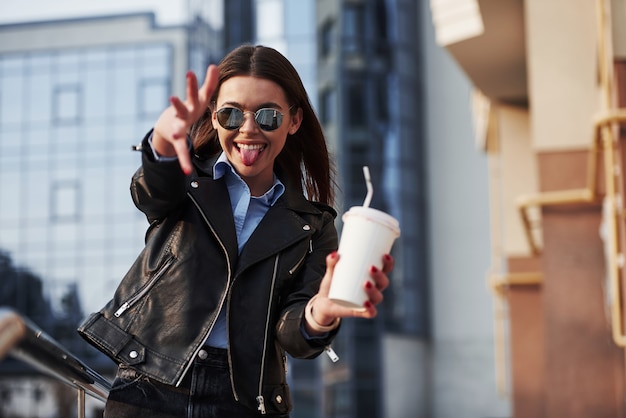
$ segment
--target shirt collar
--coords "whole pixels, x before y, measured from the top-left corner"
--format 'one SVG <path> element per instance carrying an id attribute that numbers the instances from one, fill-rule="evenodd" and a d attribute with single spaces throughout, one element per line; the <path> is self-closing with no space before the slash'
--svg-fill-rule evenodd
<path id="1" fill-rule="evenodd" d="M 232 179 L 236 179 L 244 185 L 248 190 L 248 187 L 235 170 L 231 163 L 227 159 L 226 154 L 222 152 L 213 167 L 213 175 L 216 180 L 228 175 Z M 285 186 L 278 178 L 274 172 L 273 179 L 273 185 L 264 195 L 253 198 L 261 200 L 271 206 L 282 196 L 285 190 Z"/>

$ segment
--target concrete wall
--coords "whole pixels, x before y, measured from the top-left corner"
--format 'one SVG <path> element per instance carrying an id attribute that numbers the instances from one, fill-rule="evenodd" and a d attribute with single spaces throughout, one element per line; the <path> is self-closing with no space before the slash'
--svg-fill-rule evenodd
<path id="1" fill-rule="evenodd" d="M 509 400 L 500 398 L 496 389 L 493 337 L 493 301 L 486 284 L 486 275 L 491 263 L 490 246 L 488 175 L 487 156 L 475 144 L 472 121 L 470 83 L 446 51 L 436 45 L 428 2 L 422 2 L 423 48 L 426 66 L 425 81 L 428 143 L 427 156 L 430 244 L 432 336 L 430 365 L 424 365 L 424 371 L 431 367 L 430 397 L 432 418 L 510 417 L 510 405 Z"/>

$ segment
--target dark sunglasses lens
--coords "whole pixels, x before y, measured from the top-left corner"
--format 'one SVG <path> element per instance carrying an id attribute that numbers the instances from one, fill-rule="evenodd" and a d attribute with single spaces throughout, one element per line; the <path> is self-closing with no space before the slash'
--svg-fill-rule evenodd
<path id="1" fill-rule="evenodd" d="M 222 108 L 217 111 L 217 119 L 220 125 L 224 128 L 228 130 L 233 130 L 239 128 L 243 122 L 243 118 L 244 114 L 240 109 L 234 108 Z"/>
<path id="2" fill-rule="evenodd" d="M 258 125 L 262 130 L 267 131 L 271 131 L 275 130 L 280 127 L 282 123 L 283 115 L 275 109 L 259 109 L 255 115 L 255 119 Z"/>

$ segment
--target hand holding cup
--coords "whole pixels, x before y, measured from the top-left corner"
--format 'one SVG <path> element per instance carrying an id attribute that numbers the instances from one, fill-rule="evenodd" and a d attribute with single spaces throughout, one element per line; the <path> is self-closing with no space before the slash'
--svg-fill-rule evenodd
<path id="1" fill-rule="evenodd" d="M 372 265 L 368 270 L 368 278 L 361 283 L 361 289 L 368 296 L 362 306 L 358 307 L 352 307 L 337 303 L 328 297 L 336 265 L 341 256 L 336 251 L 329 254 L 326 259 L 326 263 L 327 267 L 325 276 L 322 280 L 318 293 L 314 299 L 312 309 L 312 315 L 313 319 L 317 325 L 327 326 L 335 322 L 337 318 L 351 317 L 371 319 L 377 316 L 377 307 L 383 300 L 383 291 L 389 286 L 389 279 L 387 274 L 391 272 L 394 265 L 394 261 L 392 256 L 388 254 L 384 255 L 381 260 L 382 269 Z M 319 334 L 310 324 L 306 323 L 307 332 L 311 335 Z"/>

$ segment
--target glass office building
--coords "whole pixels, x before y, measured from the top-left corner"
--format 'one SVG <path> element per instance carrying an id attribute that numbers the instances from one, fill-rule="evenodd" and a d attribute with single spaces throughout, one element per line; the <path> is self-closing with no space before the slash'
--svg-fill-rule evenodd
<path id="1" fill-rule="evenodd" d="M 402 232 L 393 249 L 395 266 L 380 314 L 374 321 L 345 320 L 334 348 L 343 355 L 343 362 L 324 369 L 326 417 L 388 417 L 390 398 L 385 395 L 393 383 L 420 386 L 425 375 L 422 361 L 403 364 L 406 370 L 415 370 L 410 381 L 398 382 L 389 379 L 391 369 L 384 366 L 402 353 L 386 343 L 386 335 L 395 334 L 407 341 L 411 351 L 417 352 L 426 344 L 429 334 L 425 217 L 425 184 L 423 152 L 425 144 L 421 85 L 422 79 L 419 14 L 417 2 L 405 0 L 319 0 L 317 4 L 319 114 L 328 138 L 336 152 L 343 200 L 338 208 L 341 212 L 362 204 L 366 195 L 366 187 L 362 167 L 368 165 L 374 184 L 372 207 L 388 212 L 399 220 Z"/>
<path id="2" fill-rule="evenodd" d="M 175 83 L 184 79 L 183 67 L 187 68 L 187 43 L 184 28 L 157 28 L 151 14 L 0 26 L 0 250 L 9 254 L 16 266 L 30 271 L 43 279 L 45 293 L 54 304 L 69 288 L 77 284 L 83 307 L 87 312 L 99 309 L 111 296 L 117 284 L 143 246 L 143 236 L 148 223 L 131 202 L 129 190 L 130 179 L 140 162 L 138 153 L 131 151 L 131 146 L 139 142 L 168 103 L 168 98 L 172 91 L 181 88 Z M 173 63 L 182 60 L 182 67 Z"/>

